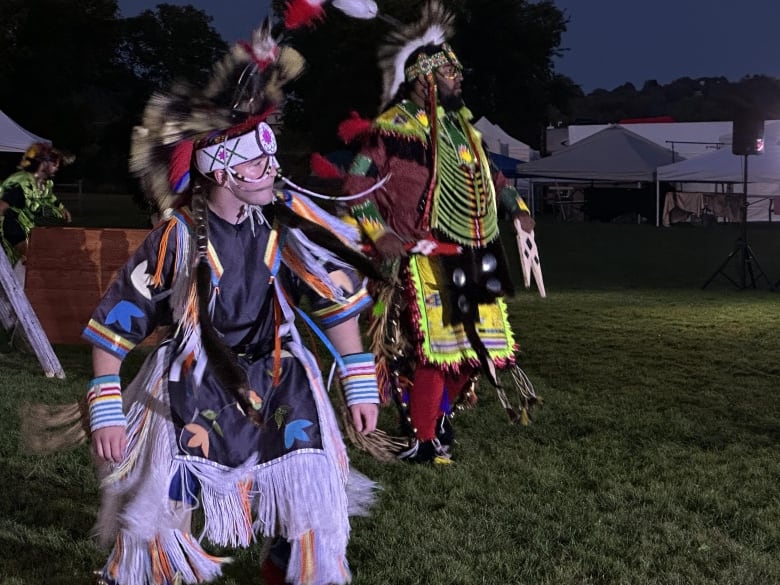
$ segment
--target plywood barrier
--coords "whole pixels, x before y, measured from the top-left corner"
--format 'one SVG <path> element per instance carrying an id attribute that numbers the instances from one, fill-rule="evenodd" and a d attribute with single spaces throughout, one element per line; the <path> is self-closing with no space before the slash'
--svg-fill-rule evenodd
<path id="1" fill-rule="evenodd" d="M 51 343 L 74 344 L 87 343 L 81 339 L 81 333 L 97 304 L 118 270 L 139 246 L 150 230 L 142 229 L 52 227 L 36 227 L 31 231 L 26 274 L 25 293 L 36 313 L 48 338 Z"/>

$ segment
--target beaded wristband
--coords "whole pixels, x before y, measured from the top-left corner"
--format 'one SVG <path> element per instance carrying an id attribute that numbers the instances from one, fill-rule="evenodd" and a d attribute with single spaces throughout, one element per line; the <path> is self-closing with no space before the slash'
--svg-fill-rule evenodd
<path id="1" fill-rule="evenodd" d="M 340 373 L 340 377 L 347 405 L 352 406 L 359 404 L 380 404 L 379 394 L 373 353 L 361 353 L 342 356 L 344 367 Z"/>
<path id="2" fill-rule="evenodd" d="M 118 375 L 107 375 L 97 377 L 91 380 L 88 385 L 87 401 L 89 409 L 90 421 L 90 428 L 92 432 L 108 426 L 126 426 L 126 418 L 123 411 L 120 379 Z"/>

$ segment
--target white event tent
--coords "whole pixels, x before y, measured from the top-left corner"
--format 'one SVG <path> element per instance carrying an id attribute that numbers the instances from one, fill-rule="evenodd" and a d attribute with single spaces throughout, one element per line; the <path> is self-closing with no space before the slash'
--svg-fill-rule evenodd
<path id="1" fill-rule="evenodd" d="M 0 152 L 18 152 L 23 153 L 33 142 L 51 142 L 24 129 L 4 113 L 0 109 Z"/>
<path id="2" fill-rule="evenodd" d="M 588 137 L 562 149 L 551 156 L 518 166 L 517 171 L 520 176 L 610 182 L 654 182 L 656 168 L 673 162 L 674 152 L 618 125 L 612 125 Z"/>
<path id="3" fill-rule="evenodd" d="M 665 182 L 696 184 L 732 184 L 735 192 L 742 193 L 742 185 L 746 178 L 748 185 L 747 191 L 748 197 L 751 201 L 751 207 L 758 207 L 757 203 L 763 201 L 764 207 L 768 205 L 767 197 L 780 197 L 780 121 L 771 121 L 765 127 L 763 151 L 759 154 L 746 156 L 733 154 L 729 146 L 705 155 L 658 168 L 658 179 Z M 762 209 L 760 213 L 755 213 L 755 219 L 765 220 L 770 211 Z M 747 165 L 747 175 L 745 175 L 745 165 Z"/>
<path id="4" fill-rule="evenodd" d="M 486 144 L 490 152 L 509 157 L 521 162 L 526 162 L 538 158 L 538 151 L 534 150 L 530 146 L 506 133 L 501 127 L 493 123 L 483 116 L 473 125 L 480 131 L 483 140 Z"/>
<path id="5" fill-rule="evenodd" d="M 731 148 L 727 147 L 695 158 L 660 167 L 658 173 L 659 180 L 673 182 L 722 183 L 742 183 L 744 179 L 745 156 L 732 154 Z M 765 127 L 764 148 L 761 154 L 747 156 L 748 183 L 773 183 L 780 184 L 780 122 Z"/>
<path id="6" fill-rule="evenodd" d="M 569 146 L 563 148 L 552 155 L 526 164 L 518 165 L 517 171 L 519 176 L 561 180 L 624 183 L 656 183 L 656 225 L 660 223 L 660 200 L 659 185 L 656 175 L 656 168 L 672 163 L 675 159 L 675 153 L 670 149 L 664 147 L 619 125 L 611 125 Z"/>

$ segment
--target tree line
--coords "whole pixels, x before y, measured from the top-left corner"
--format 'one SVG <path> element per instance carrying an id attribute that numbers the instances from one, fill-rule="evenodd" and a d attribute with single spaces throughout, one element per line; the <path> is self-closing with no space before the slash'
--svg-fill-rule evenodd
<path id="1" fill-rule="evenodd" d="M 53 141 L 55 145 L 77 155 L 76 163 L 60 171 L 59 178 L 82 178 L 98 189 L 127 189 L 128 177 L 127 165 L 131 128 L 139 121 L 144 104 L 152 92 L 180 76 L 197 81 L 206 79 L 210 66 L 228 47 L 212 26 L 208 15 L 189 6 L 160 5 L 153 11 L 146 11 L 133 18 L 120 18 L 116 0 L 3 0 L 0 6 L 0 109 L 28 130 Z"/>
<path id="2" fill-rule="evenodd" d="M 780 79 L 763 75 L 751 75 L 737 81 L 730 81 L 724 77 L 709 77 L 697 78 L 683 77 L 663 85 L 654 80 L 647 80 L 639 90 L 630 82 L 610 90 L 598 89 L 587 95 L 581 94 L 571 99 L 567 113 L 556 112 L 551 121 L 554 125 L 564 125 L 572 123 L 607 123 L 629 118 L 668 116 L 680 122 L 713 121 L 728 121 L 748 110 L 765 119 L 779 119 L 780 112 Z"/>

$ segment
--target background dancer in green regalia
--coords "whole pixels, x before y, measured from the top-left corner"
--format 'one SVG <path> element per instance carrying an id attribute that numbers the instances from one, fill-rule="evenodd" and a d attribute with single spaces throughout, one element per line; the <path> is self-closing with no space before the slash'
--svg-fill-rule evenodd
<path id="1" fill-rule="evenodd" d="M 4 249 L 12 264 L 26 260 L 29 233 L 36 224 L 36 220 L 44 213 L 50 213 L 55 217 L 70 223 L 71 215 L 53 192 L 53 177 L 60 167 L 73 161 L 73 157 L 63 153 L 46 143 L 34 143 L 26 151 L 19 166 L 19 171 L 11 175 L 0 184 L 0 236 Z"/>

